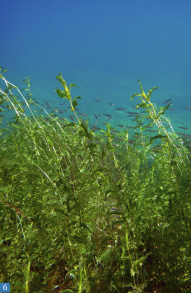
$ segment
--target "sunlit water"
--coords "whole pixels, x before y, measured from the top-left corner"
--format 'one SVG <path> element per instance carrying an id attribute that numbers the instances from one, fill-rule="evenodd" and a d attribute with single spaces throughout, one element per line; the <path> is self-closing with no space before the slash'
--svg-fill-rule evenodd
<path id="1" fill-rule="evenodd" d="M 122 125 L 126 126 L 133 125 L 132 117 L 128 117 L 125 112 L 134 111 L 135 102 L 130 102 L 130 97 L 141 90 L 137 81 L 139 77 L 146 91 L 155 86 L 160 87 L 153 95 L 153 100 L 157 105 L 164 106 L 164 101 L 172 99 L 171 109 L 165 113 L 170 119 L 176 131 L 191 134 L 191 110 L 184 107 L 191 107 L 190 83 L 191 67 L 191 36 L 190 32 L 191 22 L 190 13 L 191 5 L 190 1 L 152 1 L 147 0 L 123 1 L 107 0 L 97 1 L 79 0 L 67 1 L 63 0 L 51 1 L 38 0 L 33 1 L 13 0 L 1 0 L 0 20 L 1 28 L 0 65 L 9 70 L 6 76 L 11 82 L 22 88 L 22 81 L 25 76 L 30 76 L 32 84 L 31 89 L 34 97 L 40 104 L 44 105 L 46 99 L 52 108 L 57 107 L 62 111 L 62 102 L 57 96 L 54 90 L 60 86 L 56 79 L 56 75 L 61 72 L 68 84 L 75 83 L 79 87 L 72 90 L 73 96 L 82 96 L 79 108 L 81 112 L 89 116 L 92 126 L 96 123 L 95 115 L 99 117 L 98 121 L 99 127 L 106 121 L 114 125 Z M 118 111 L 113 109 L 125 107 L 125 111 Z M 109 120 L 104 114 L 113 116 Z M 61 116 L 68 115 L 65 111 Z M 178 127 L 185 127 L 189 129 L 187 130 Z M 107 103 L 115 104 L 113 107 Z"/>

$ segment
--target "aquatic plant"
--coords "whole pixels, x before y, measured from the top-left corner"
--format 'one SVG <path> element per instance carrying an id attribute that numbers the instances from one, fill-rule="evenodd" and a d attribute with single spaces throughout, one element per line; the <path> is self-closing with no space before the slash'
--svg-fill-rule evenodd
<path id="1" fill-rule="evenodd" d="M 24 80 L 26 87 L 21 91 L 4 77 L 5 71 L 1 68 L 0 80 L 6 85 L 0 89 L 1 140 L 0 157 L 0 231 L 1 235 L 0 250 L 1 265 L 0 270 L 1 282 L 10 282 L 12 291 L 19 292 L 189 292 L 191 288 L 190 244 L 191 238 L 191 168 L 188 148 L 185 143 L 175 132 L 165 114 L 170 105 L 158 109 L 150 99 L 155 88 L 145 93 L 140 82 L 141 92 L 131 97 L 139 96 L 139 102 L 136 109 L 145 109 L 143 114 L 140 110 L 136 116 L 137 125 L 134 130 L 124 128 L 119 134 L 108 122 L 106 130 L 97 131 L 90 127 L 89 119 L 81 120 L 76 110 L 80 97 L 72 98 L 71 91 L 74 84 L 68 86 L 60 73 L 57 78 L 63 89 L 55 89 L 60 99 L 68 101 L 76 121 L 62 120 L 58 115 L 54 116 L 33 99 L 30 89 L 31 83 L 28 77 Z M 156 127 L 154 136 L 150 135 L 150 127 Z"/>

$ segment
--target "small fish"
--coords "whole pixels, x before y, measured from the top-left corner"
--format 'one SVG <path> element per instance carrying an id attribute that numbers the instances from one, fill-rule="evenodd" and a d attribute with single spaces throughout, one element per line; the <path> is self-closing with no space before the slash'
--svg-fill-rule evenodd
<path id="1" fill-rule="evenodd" d="M 183 107 L 186 109 L 191 109 L 191 107 Z"/>
<path id="2" fill-rule="evenodd" d="M 157 130 L 149 129 L 145 130 L 148 132 L 157 132 Z"/>
<path id="3" fill-rule="evenodd" d="M 180 126 L 178 127 L 185 130 L 188 130 L 188 128 Z"/>
<path id="4" fill-rule="evenodd" d="M 114 104 L 110 103 L 106 103 L 109 105 L 114 106 Z"/>
<path id="5" fill-rule="evenodd" d="M 124 128 L 124 126 L 119 124 L 120 125 L 117 124 L 116 126 L 123 128 Z"/>
<path id="6" fill-rule="evenodd" d="M 134 144 L 135 141 L 131 139 L 129 139 L 128 142 L 130 144 Z"/>
<path id="7" fill-rule="evenodd" d="M 98 119 L 97 115 L 93 113 L 95 118 Z"/>
<path id="8" fill-rule="evenodd" d="M 134 115 L 138 115 L 138 113 L 136 112 L 125 112 L 128 114 Z"/>
<path id="9" fill-rule="evenodd" d="M 117 108 L 113 110 L 121 111 L 125 110 L 125 108 Z"/>
<path id="10" fill-rule="evenodd" d="M 94 100 L 97 102 L 101 102 L 101 100 Z"/>
<path id="11" fill-rule="evenodd" d="M 49 106 L 51 105 L 44 99 L 43 99 L 48 107 Z"/>
<path id="12" fill-rule="evenodd" d="M 80 115 L 85 117 L 89 117 L 87 115 L 79 112 Z"/>
<path id="13" fill-rule="evenodd" d="M 171 101 L 171 98 L 165 101 L 163 102 L 166 103 L 167 103 Z"/>
<path id="14" fill-rule="evenodd" d="M 161 146 L 157 146 L 152 149 L 154 152 L 160 152 L 163 148 Z"/>
<path id="15" fill-rule="evenodd" d="M 96 130 L 100 130 L 102 129 L 96 126 L 93 126 L 92 129 Z"/>
<path id="16" fill-rule="evenodd" d="M 178 132 L 176 133 L 184 137 L 186 137 L 188 136 L 184 133 Z"/>
<path id="17" fill-rule="evenodd" d="M 112 118 L 112 116 L 108 114 L 103 114 L 106 116 L 110 118 Z"/>
<path id="18" fill-rule="evenodd" d="M 75 121 L 75 117 L 71 115 L 69 116 L 72 121 Z"/>

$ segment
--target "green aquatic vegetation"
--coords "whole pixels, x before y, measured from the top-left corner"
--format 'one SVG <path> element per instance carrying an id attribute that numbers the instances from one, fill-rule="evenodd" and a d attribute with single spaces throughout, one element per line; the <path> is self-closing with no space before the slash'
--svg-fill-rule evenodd
<path id="1" fill-rule="evenodd" d="M 140 111 L 136 116 L 137 125 L 134 131 L 127 128 L 118 133 L 110 124 L 106 124 L 106 130 L 97 131 L 90 127 L 89 119 L 81 120 L 76 110 L 80 97 L 71 98 L 72 84 L 68 87 L 61 74 L 56 77 L 63 89 L 56 89 L 59 98 L 67 101 L 76 121 L 63 120 L 48 113 L 46 109 L 34 100 L 30 91 L 31 82 L 28 76 L 24 81 L 26 87 L 21 91 L 5 79 L 3 69 L 0 77 L 5 86 L 0 89 L 0 106 L 3 113 L 2 124 L 7 115 L 7 125 L 1 127 L 0 168 L 0 274 L 1 282 L 10 282 L 13 292 L 189 292 L 191 288 L 190 244 L 191 238 L 191 168 L 189 157 L 188 141 L 184 141 L 177 136 L 165 113 L 170 105 L 158 109 L 151 99 L 155 88 L 145 93 L 141 84 L 141 93 L 133 95 L 132 98 L 139 97 L 138 109 L 145 109 L 144 114 Z M 149 131 L 151 126 L 157 131 L 153 134 Z"/>

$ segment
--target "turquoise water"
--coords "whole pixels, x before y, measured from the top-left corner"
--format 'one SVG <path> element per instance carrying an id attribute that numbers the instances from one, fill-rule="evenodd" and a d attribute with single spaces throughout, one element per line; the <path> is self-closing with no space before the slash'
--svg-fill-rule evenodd
<path id="1" fill-rule="evenodd" d="M 80 104 L 80 111 L 90 116 L 91 124 L 95 123 L 94 114 L 99 115 L 99 124 L 104 123 L 107 119 L 104 113 L 113 116 L 108 122 L 119 124 L 132 125 L 131 120 L 121 111 L 114 111 L 115 108 L 124 107 L 126 111 L 133 111 L 134 103 L 130 102 L 130 96 L 139 90 L 138 78 L 140 78 L 145 91 L 157 85 L 159 89 L 153 94 L 154 100 L 159 105 L 163 105 L 164 101 L 171 98 L 173 110 L 166 113 L 171 120 L 177 131 L 191 133 L 191 110 L 183 107 L 191 107 L 190 79 L 191 73 L 191 19 L 190 15 L 191 7 L 191 2 L 186 0 L 179 1 L 165 0 L 158 1 L 142 0 L 98 0 L 94 1 L 82 0 L 35 0 L 31 1 L 21 0 L 0 0 L 0 19 L 1 31 L 0 64 L 9 70 L 6 76 L 8 80 L 20 87 L 23 87 L 22 81 L 25 75 L 31 77 L 33 97 L 43 105 L 45 100 L 62 110 L 61 102 L 54 91 L 59 85 L 55 77 L 60 71 L 67 83 L 74 83 L 78 85 L 78 89 L 73 89 L 74 96 L 79 95 L 83 98 Z M 179 129 L 180 125 L 189 129 L 187 130 Z M 106 104 L 113 102 L 114 106 Z M 96 98 L 102 102 L 95 102 Z"/>

